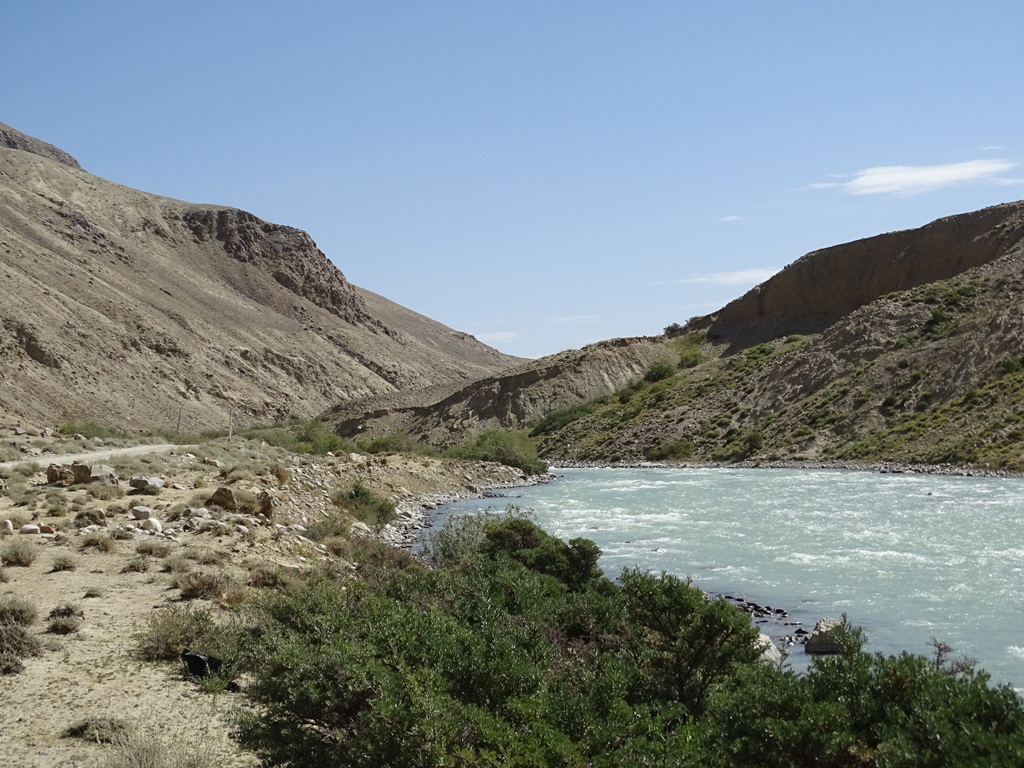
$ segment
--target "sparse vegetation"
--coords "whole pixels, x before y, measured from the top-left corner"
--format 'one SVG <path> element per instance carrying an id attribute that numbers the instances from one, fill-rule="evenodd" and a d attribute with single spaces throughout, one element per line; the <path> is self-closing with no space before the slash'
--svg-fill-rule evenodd
<path id="1" fill-rule="evenodd" d="M 116 551 L 117 547 L 116 541 L 113 536 L 108 533 L 93 532 L 85 535 L 80 540 L 79 547 L 82 552 L 91 551 L 110 553 Z"/>
<path id="2" fill-rule="evenodd" d="M 0 561 L 4 566 L 25 567 L 31 566 L 38 556 L 38 547 L 24 537 L 16 537 L 5 543 L 0 549 Z"/>
<path id="3" fill-rule="evenodd" d="M 110 744 L 123 738 L 132 731 L 132 726 L 126 721 L 119 718 L 104 716 L 91 716 L 78 721 L 65 729 L 61 735 L 66 738 L 76 738 L 99 744 Z"/>
<path id="4" fill-rule="evenodd" d="M 349 489 L 337 491 L 331 496 L 332 500 L 336 505 L 354 518 L 374 528 L 380 528 L 395 519 L 396 512 L 394 503 L 377 494 L 361 483 L 357 483 Z M 328 530 L 320 526 L 316 532 L 322 538 L 328 535 L 341 535 L 336 527 L 332 527 Z"/>
<path id="5" fill-rule="evenodd" d="M 536 446 L 527 435 L 520 432 L 492 429 L 483 432 L 467 442 L 450 450 L 449 455 L 456 458 L 496 462 L 521 469 L 528 475 L 544 474 L 547 470 L 547 465 L 538 458 Z"/>
<path id="6" fill-rule="evenodd" d="M 51 572 L 73 571 L 77 568 L 78 560 L 73 555 L 66 553 L 57 553 L 51 560 Z"/>

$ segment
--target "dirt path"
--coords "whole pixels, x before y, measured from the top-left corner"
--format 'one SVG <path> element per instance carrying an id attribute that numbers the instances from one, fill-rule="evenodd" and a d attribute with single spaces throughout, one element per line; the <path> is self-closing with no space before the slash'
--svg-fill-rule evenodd
<path id="1" fill-rule="evenodd" d="M 198 445 L 160 444 L 153 444 L 109 449 L 73 454 L 51 454 L 47 453 L 37 456 L 27 456 L 22 460 L 0 463 L 0 471 L 9 470 L 26 463 L 35 462 L 41 466 L 52 464 L 70 464 L 74 462 L 91 463 L 96 463 L 109 460 L 116 457 L 157 453 L 167 453 L 175 450 L 188 451 L 198 449 Z"/>

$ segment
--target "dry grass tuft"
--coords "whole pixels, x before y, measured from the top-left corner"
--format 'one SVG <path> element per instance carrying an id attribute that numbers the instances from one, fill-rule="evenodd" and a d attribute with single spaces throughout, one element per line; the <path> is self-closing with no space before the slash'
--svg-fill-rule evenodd
<path id="1" fill-rule="evenodd" d="M 0 551 L 0 562 L 6 566 L 11 566 L 28 567 L 34 562 L 38 555 L 38 549 L 33 543 L 26 539 L 18 537 L 8 541 Z"/>

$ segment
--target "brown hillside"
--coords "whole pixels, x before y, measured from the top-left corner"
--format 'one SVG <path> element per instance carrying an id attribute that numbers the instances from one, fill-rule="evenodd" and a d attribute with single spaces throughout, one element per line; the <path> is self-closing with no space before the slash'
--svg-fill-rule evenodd
<path id="1" fill-rule="evenodd" d="M 263 221 L 238 209 L 187 203 L 126 188 L 85 173 L 70 155 L 0 123 L 0 414 L 31 420 L 92 419 L 124 425 L 176 426 L 180 412 L 182 429 L 226 425 L 229 411 L 246 420 L 292 416 L 311 417 L 349 398 L 441 384 L 455 386 L 518 362 L 473 339 L 352 286 L 304 231 Z"/>
<path id="2" fill-rule="evenodd" d="M 1024 237 L 1024 203 L 1018 202 L 991 207 L 980 211 L 943 218 L 918 229 L 889 233 L 808 253 L 716 314 L 709 330 L 711 340 L 728 340 L 740 345 L 750 345 L 789 334 L 817 333 L 854 310 L 886 294 L 945 279 L 994 260 L 1015 249 Z"/>

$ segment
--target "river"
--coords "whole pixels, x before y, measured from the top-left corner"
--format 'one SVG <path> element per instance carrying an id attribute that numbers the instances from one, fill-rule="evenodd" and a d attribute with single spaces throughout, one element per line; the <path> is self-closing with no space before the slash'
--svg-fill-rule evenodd
<path id="1" fill-rule="evenodd" d="M 691 468 L 559 469 L 554 483 L 510 491 L 510 498 L 474 500 L 449 505 L 431 520 L 436 527 L 448 515 L 514 504 L 533 511 L 542 527 L 561 538 L 586 537 L 598 543 L 604 554 L 600 564 L 612 578 L 629 566 L 689 576 L 703 590 L 785 609 L 789 616 L 763 623 L 763 629 L 781 643 L 799 621 L 808 630 L 818 618 L 847 616 L 867 633 L 868 650 L 894 654 L 904 650 L 931 656 L 930 638 L 947 643 L 959 654 L 974 658 L 994 679 L 1024 690 L 1024 479 L 984 478 L 923 474 L 888 474 L 835 470 Z M 806 667 L 807 657 L 799 645 L 790 648 L 789 664 L 797 670 Z"/>

